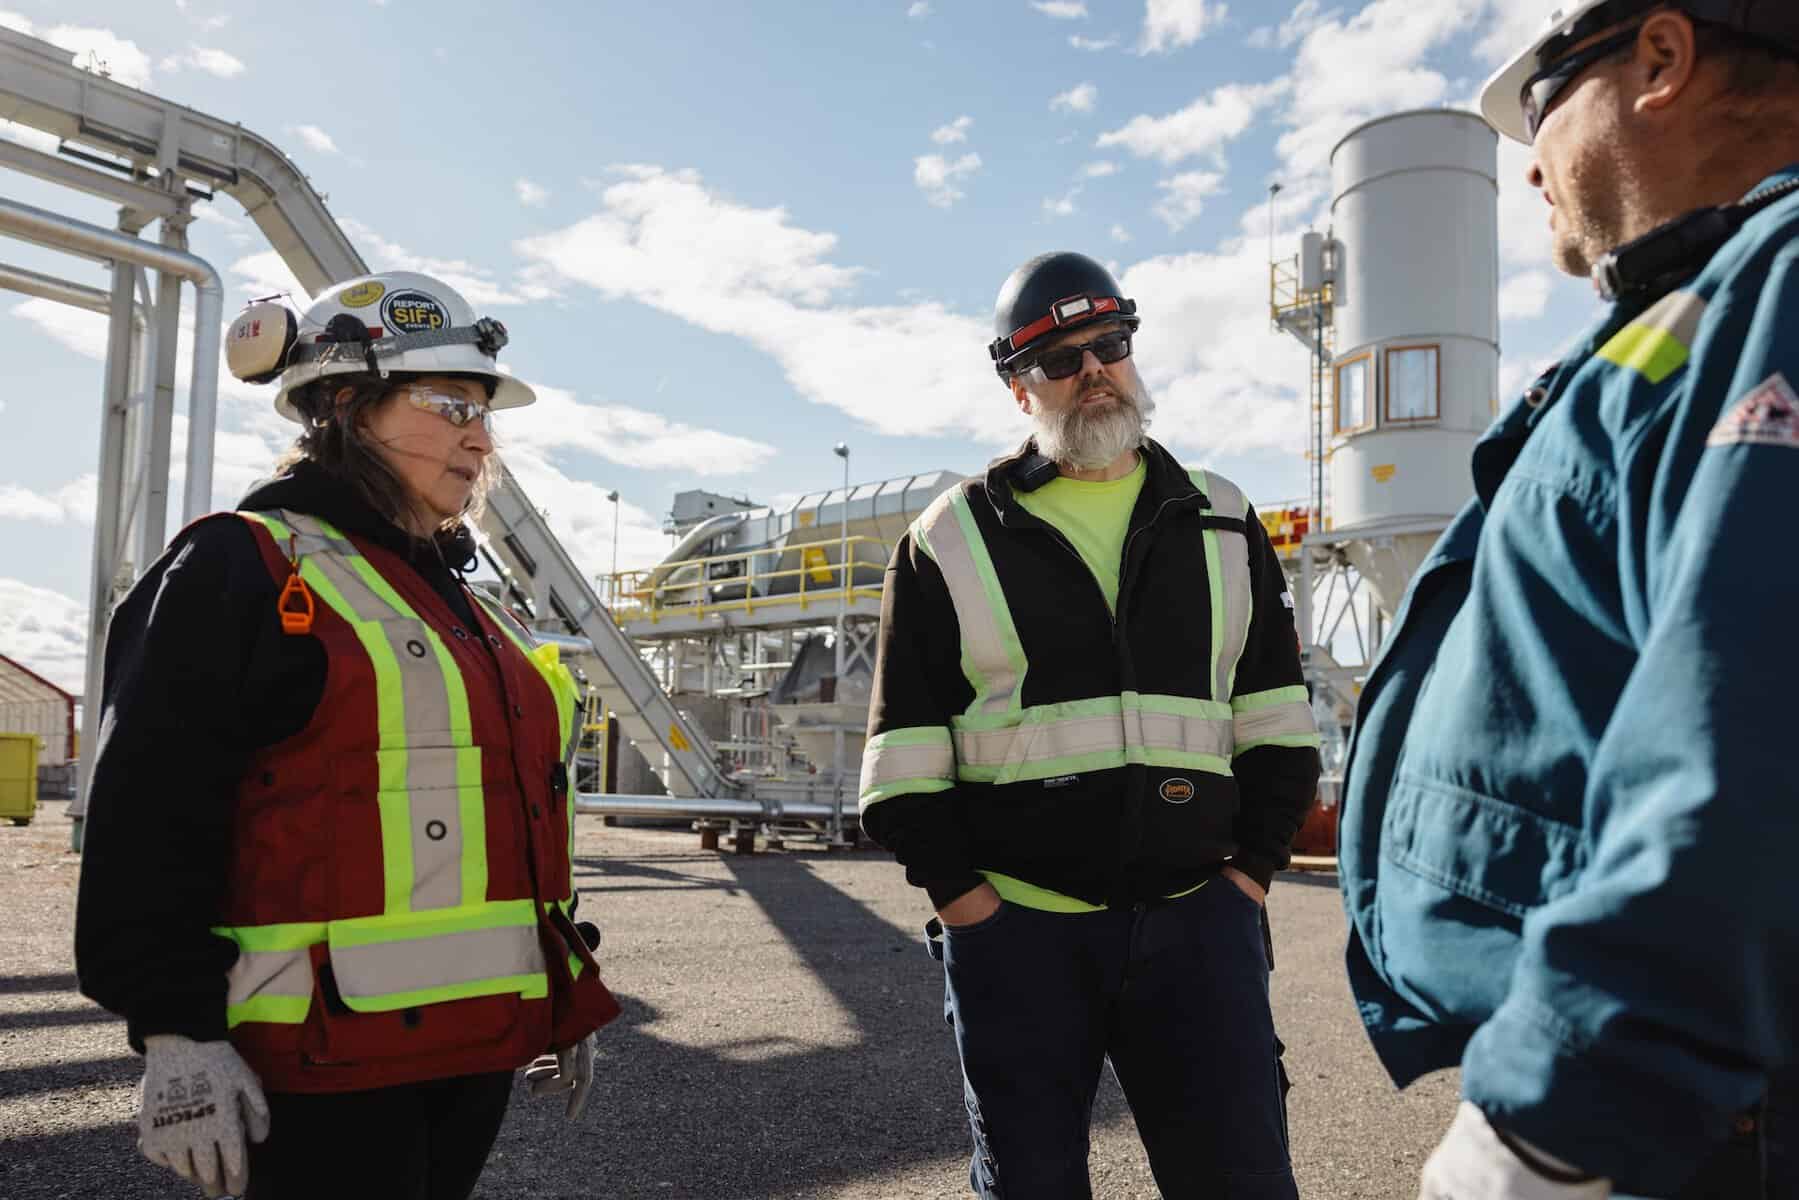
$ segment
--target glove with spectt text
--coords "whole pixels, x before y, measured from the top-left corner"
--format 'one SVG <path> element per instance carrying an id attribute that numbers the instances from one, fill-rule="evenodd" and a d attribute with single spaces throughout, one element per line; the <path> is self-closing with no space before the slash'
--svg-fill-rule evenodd
<path id="1" fill-rule="evenodd" d="M 145 1074 L 140 1095 L 139 1146 L 146 1157 L 201 1187 L 208 1196 L 242 1193 L 249 1180 L 247 1140 L 261 1143 L 269 1134 L 270 1112 L 257 1077 L 227 1041 L 198 1042 L 175 1034 L 145 1037 Z"/>
<path id="2" fill-rule="evenodd" d="M 590 1034 L 571 1046 L 552 1055 L 539 1056 L 527 1069 L 525 1075 L 533 1095 L 553 1095 L 569 1092 L 565 1114 L 568 1121 L 576 1120 L 584 1106 L 593 1082 L 595 1065 L 595 1036 Z"/>
<path id="3" fill-rule="evenodd" d="M 1502 1140 L 1479 1107 L 1463 1100 L 1448 1132 L 1423 1167 L 1419 1200 L 1610 1200 L 1611 1186 L 1609 1179 L 1586 1177 L 1576 1169 L 1532 1147 L 1526 1147 L 1514 1135 L 1513 1140 L 1536 1161 L 1528 1162 Z"/>

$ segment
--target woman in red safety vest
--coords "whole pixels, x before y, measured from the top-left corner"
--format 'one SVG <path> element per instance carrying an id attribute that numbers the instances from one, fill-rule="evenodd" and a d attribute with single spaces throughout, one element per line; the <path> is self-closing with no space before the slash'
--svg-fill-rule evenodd
<path id="1" fill-rule="evenodd" d="M 534 1091 L 567 1093 L 567 1116 L 577 1117 L 594 1075 L 593 1033 L 619 1012 L 595 965 L 596 928 L 573 921 L 571 764 L 580 712 L 575 682 L 555 654 L 463 579 L 476 560 L 469 525 L 494 474 L 491 414 L 534 402 L 533 392 L 495 366 L 507 333 L 437 279 L 400 271 L 358 278 L 327 290 L 301 318 L 279 303 L 254 303 L 229 328 L 226 357 L 240 380 L 280 383 L 275 408 L 303 430 L 273 479 L 253 489 L 237 510 L 188 526 L 117 608 L 108 634 L 101 734 L 88 808 L 75 940 L 81 990 L 127 1020 L 130 1044 L 145 1055 L 140 1148 L 214 1196 L 462 1199 L 471 1194 L 499 1129 L 521 1065 Z"/>

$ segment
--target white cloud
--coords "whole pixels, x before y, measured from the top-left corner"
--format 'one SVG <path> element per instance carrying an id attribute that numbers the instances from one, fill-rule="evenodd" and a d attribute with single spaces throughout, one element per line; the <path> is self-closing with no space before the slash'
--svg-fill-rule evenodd
<path id="1" fill-rule="evenodd" d="M 1049 105 L 1050 109 L 1084 113 L 1091 112 L 1095 106 L 1097 95 L 1097 87 L 1089 82 L 1085 82 L 1053 97 Z"/>
<path id="2" fill-rule="evenodd" d="M 1322 11 L 1321 0 L 1301 0 L 1279 27 L 1265 26 L 1254 30 L 1247 40 L 1251 48 L 1268 49 L 1276 47 L 1287 49 L 1327 21 L 1338 18 L 1338 10 Z"/>
<path id="3" fill-rule="evenodd" d="M 1084 0 L 1031 0 L 1031 7 L 1054 19 L 1065 20 L 1086 19 L 1089 14 Z"/>
<path id="4" fill-rule="evenodd" d="M 1499 292 L 1499 312 L 1502 320 L 1533 319 L 1542 316 L 1546 309 L 1553 285 L 1552 277 L 1543 270 L 1531 270 L 1517 274 L 1504 281 Z"/>
<path id="5" fill-rule="evenodd" d="M 931 14 L 933 6 L 925 0 L 916 0 L 907 10 L 908 18 L 916 20 L 925 18 Z"/>
<path id="6" fill-rule="evenodd" d="M 1077 209 L 1075 202 L 1081 190 L 1078 186 L 1061 196 L 1047 198 L 1041 203 L 1045 215 L 1052 218 L 1070 216 L 1076 213 Z"/>
<path id="7" fill-rule="evenodd" d="M 1084 178 L 1100 178 L 1112 176 L 1118 173 L 1119 167 L 1111 161 L 1101 160 L 1085 164 L 1081 169 L 1081 173 Z"/>
<path id="8" fill-rule="evenodd" d="M 85 659 L 88 620 L 86 606 L 60 593 L 8 578 L 0 578 L 0 651 L 74 695 L 79 695 L 84 691 Z"/>
<path id="9" fill-rule="evenodd" d="M 1191 45 L 1203 37 L 1209 27 L 1224 18 L 1228 6 L 1215 0 L 1147 0 L 1146 14 L 1139 47 L 1143 53 L 1165 52 Z"/>
<path id="10" fill-rule="evenodd" d="M 1205 200 L 1223 190 L 1223 175 L 1213 172 L 1188 172 L 1158 182 L 1157 187 L 1164 194 L 1153 210 L 1172 232 L 1177 232 L 1203 213 Z"/>
<path id="11" fill-rule="evenodd" d="M 173 72 L 188 68 L 202 71 L 224 79 L 234 78 L 246 70 L 245 64 L 234 56 L 222 50 L 197 46 L 192 46 L 185 55 L 165 57 L 160 64 L 163 70 Z"/>
<path id="12" fill-rule="evenodd" d="M 1118 129 L 1100 135 L 1095 145 L 1100 148 L 1120 146 L 1141 157 L 1153 157 L 1170 166 L 1190 157 L 1210 153 L 1216 155 L 1225 145 L 1247 131 L 1258 112 L 1289 92 L 1291 84 L 1286 78 L 1258 84 L 1226 84 L 1206 96 L 1201 96 L 1183 109 L 1159 118 L 1140 114 Z"/>
<path id="13" fill-rule="evenodd" d="M 1412 0 L 1372 0 L 1347 21 L 1324 17 L 1301 41 L 1291 77 L 1304 83 L 1292 89 L 1290 105 L 1281 120 L 1290 127 L 1276 146 L 1292 177 L 1327 170 L 1330 148 L 1350 129 L 1377 115 L 1442 104 L 1449 92 L 1449 80 L 1424 63 L 1431 50 L 1473 28 L 1492 0 L 1443 0 L 1424 6 Z"/>
<path id="14" fill-rule="evenodd" d="M 966 434 L 995 447 L 1022 432 L 1022 422 L 997 385 L 982 347 L 991 335 L 983 317 L 963 315 L 930 300 L 904 305 L 856 305 L 850 295 L 864 271 L 830 261 L 837 237 L 794 227 L 783 208 L 749 209 L 709 190 L 697 172 L 633 166 L 615 171 L 621 178 L 602 191 L 600 211 L 565 229 L 515 243 L 520 254 L 610 299 L 649 305 L 709 332 L 740 339 L 774 359 L 800 397 L 843 411 L 881 433 L 897 435 Z M 960 354 L 917 354 L 920 344 L 964 348 Z"/>
<path id="15" fill-rule="evenodd" d="M 1111 227 L 1109 233 L 1113 240 L 1122 244 L 1128 243 L 1132 240 L 1132 236 L 1124 226 L 1115 223 Z"/>
<path id="16" fill-rule="evenodd" d="M 1120 39 L 1115 36 L 1099 39 L 1088 38 L 1078 34 L 1069 36 L 1069 44 L 1075 49 L 1092 52 L 1099 52 L 1111 49 L 1119 44 Z"/>
<path id="17" fill-rule="evenodd" d="M 972 176 L 982 165 L 978 154 L 969 152 L 952 162 L 940 154 L 915 157 L 914 183 L 925 195 L 929 203 L 939 207 L 947 208 L 966 195 L 955 184 Z"/>
<path id="18" fill-rule="evenodd" d="M 301 138 L 305 145 L 316 152 L 332 154 L 339 153 L 338 148 L 330 135 L 316 125 L 303 124 L 296 127 L 291 127 L 292 131 Z"/>
<path id="19" fill-rule="evenodd" d="M 1497 0 L 1489 7 L 1491 22 L 1475 46 L 1475 54 L 1491 65 L 1495 66 L 1533 43 L 1544 27 L 1544 10 L 1542 6 L 1530 4 L 1502 3 Z"/>
<path id="20" fill-rule="evenodd" d="M 1550 246 L 1548 218 L 1550 210 L 1539 191 L 1528 183 L 1525 175 L 1532 157 L 1530 148 L 1502 137 L 1499 141 L 1498 164 L 1499 186 L 1498 211 L 1501 262 L 1521 266 L 1538 266 L 1548 261 Z"/>
<path id="21" fill-rule="evenodd" d="M 934 130 L 931 135 L 931 140 L 938 145 L 947 145 L 965 142 L 974 120 L 970 115 L 961 115 L 953 121 Z"/>
<path id="22" fill-rule="evenodd" d="M 152 75 L 151 60 L 134 42 L 120 37 L 107 29 L 84 27 L 64 24 L 39 32 L 35 35 L 73 52 L 75 65 L 102 73 L 119 83 L 140 89 L 148 86 Z M 32 34 L 30 23 L 20 18 L 12 26 Z"/>
<path id="23" fill-rule="evenodd" d="M 521 178 L 515 181 L 515 192 L 520 203 L 528 207 L 543 207 L 547 201 L 550 193 L 544 187 L 528 179 Z"/>
<path id="24" fill-rule="evenodd" d="M 94 518 L 97 491 L 96 476 L 89 472 L 48 493 L 35 492 L 14 484 L 0 484 L 0 519 L 24 520 L 56 525 L 71 523 L 91 524 Z"/>
<path id="25" fill-rule="evenodd" d="M 642 469 L 685 470 L 708 476 L 738 474 L 760 468 L 779 452 L 775 446 L 753 439 L 673 422 L 661 414 L 623 405 L 583 403 L 570 391 L 541 384 L 533 384 L 539 400 L 533 406 L 506 413 L 500 433 L 509 457 L 523 447 L 547 456 L 562 449 L 590 453 L 613 463 Z"/>

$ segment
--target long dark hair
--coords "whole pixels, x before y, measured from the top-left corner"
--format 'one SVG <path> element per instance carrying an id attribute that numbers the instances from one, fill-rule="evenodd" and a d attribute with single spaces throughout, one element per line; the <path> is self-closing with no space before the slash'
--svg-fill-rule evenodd
<path id="1" fill-rule="evenodd" d="M 292 400 L 304 419 L 303 431 L 275 463 L 279 475 L 299 462 L 308 461 L 349 485 L 368 506 L 400 530 L 411 532 L 416 505 L 406 486 L 381 457 L 367 425 L 373 410 L 397 389 L 411 381 L 409 376 L 394 375 L 389 378 L 362 374 L 321 379 L 296 392 Z M 433 532 L 434 536 L 452 533 L 463 521 L 478 522 L 487 494 L 499 474 L 491 454 L 484 457 L 470 497 L 461 514 L 444 520 Z M 352 393 L 346 403 L 337 405 L 335 397 L 346 388 Z"/>

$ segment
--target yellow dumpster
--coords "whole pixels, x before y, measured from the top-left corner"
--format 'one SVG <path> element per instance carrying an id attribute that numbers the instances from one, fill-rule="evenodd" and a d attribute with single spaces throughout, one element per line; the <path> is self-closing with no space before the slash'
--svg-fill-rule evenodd
<path id="1" fill-rule="evenodd" d="M 39 738 L 33 734 L 0 733 L 0 818 L 5 818 L 20 826 L 29 824 L 35 813 L 37 802 L 37 762 L 39 750 Z"/>

